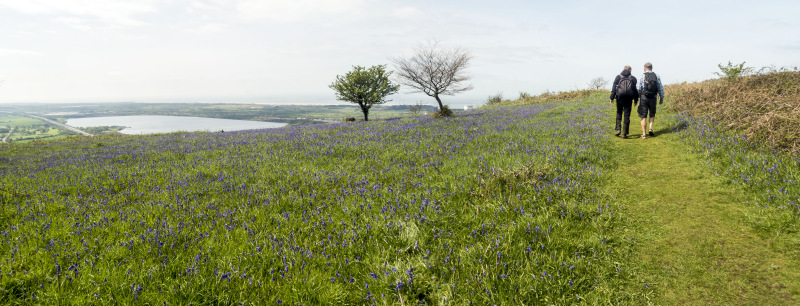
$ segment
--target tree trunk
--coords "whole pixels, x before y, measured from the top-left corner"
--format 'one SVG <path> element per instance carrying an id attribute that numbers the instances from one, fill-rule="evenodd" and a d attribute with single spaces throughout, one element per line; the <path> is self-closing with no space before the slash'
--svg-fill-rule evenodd
<path id="1" fill-rule="evenodd" d="M 441 100 L 438 95 L 439 94 L 435 94 L 434 97 L 437 101 L 439 106 L 439 111 L 441 112 L 443 109 L 443 105 Z"/>
<path id="2" fill-rule="evenodd" d="M 361 107 L 362 111 L 364 115 L 364 121 L 368 121 L 368 116 L 369 108 L 363 107 Z"/>

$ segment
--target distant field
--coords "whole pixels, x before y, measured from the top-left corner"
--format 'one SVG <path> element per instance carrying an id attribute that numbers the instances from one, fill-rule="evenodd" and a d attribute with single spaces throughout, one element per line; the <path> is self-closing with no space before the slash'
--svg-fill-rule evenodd
<path id="1" fill-rule="evenodd" d="M 36 129 L 24 129 L 17 131 L 16 129 L 11 138 L 13 141 L 26 140 L 39 139 L 50 138 L 58 136 L 61 134 L 61 130 L 51 127 L 44 127 Z"/>
<path id="2" fill-rule="evenodd" d="M 0 114 L 0 139 L 6 136 L 10 130 L 14 130 L 8 139 L 12 142 L 25 142 L 35 140 L 52 140 L 66 137 L 73 134 L 72 132 L 58 128 L 50 124 L 40 120 L 28 117 L 5 114 Z"/>
<path id="3" fill-rule="evenodd" d="M 32 118 L 28 117 L 11 115 L 7 114 L 0 114 L 0 127 L 29 127 L 34 126 L 41 125 L 45 124 L 45 122 Z"/>

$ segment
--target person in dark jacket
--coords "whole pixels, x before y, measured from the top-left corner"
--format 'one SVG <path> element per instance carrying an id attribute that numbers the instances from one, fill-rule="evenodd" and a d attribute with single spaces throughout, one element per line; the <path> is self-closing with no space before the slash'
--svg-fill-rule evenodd
<path id="1" fill-rule="evenodd" d="M 615 135 L 621 135 L 622 138 L 627 138 L 630 122 L 630 116 L 632 105 L 638 104 L 639 99 L 639 95 L 637 87 L 637 79 L 631 75 L 631 67 L 626 65 L 620 75 L 617 75 L 613 83 L 610 98 L 610 104 L 614 106 L 614 100 L 616 100 L 616 108 L 617 106 L 616 118 Z"/>

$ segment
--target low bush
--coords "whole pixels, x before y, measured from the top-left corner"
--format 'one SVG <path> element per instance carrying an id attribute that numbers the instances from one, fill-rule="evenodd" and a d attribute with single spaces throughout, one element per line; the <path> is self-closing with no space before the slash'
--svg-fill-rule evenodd
<path id="1" fill-rule="evenodd" d="M 441 110 L 436 112 L 432 115 L 434 118 L 449 117 L 453 115 L 453 111 L 446 105 L 444 105 Z"/>
<path id="2" fill-rule="evenodd" d="M 486 105 L 493 105 L 502 103 L 504 101 L 502 93 L 498 93 L 494 95 L 492 95 L 487 98 Z"/>

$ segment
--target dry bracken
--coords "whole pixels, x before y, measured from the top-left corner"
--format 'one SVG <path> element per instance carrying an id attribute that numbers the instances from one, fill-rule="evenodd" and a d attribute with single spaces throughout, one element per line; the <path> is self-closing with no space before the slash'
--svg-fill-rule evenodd
<path id="1" fill-rule="evenodd" d="M 743 77 L 733 81 L 713 80 L 695 83 L 684 83 L 665 86 L 665 93 L 671 99 L 670 107 L 675 111 L 684 112 L 689 115 L 706 117 L 720 124 L 727 129 L 740 132 L 751 140 L 768 144 L 773 147 L 800 153 L 800 72 L 783 70 Z"/>

